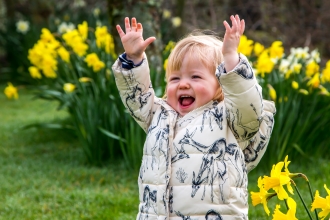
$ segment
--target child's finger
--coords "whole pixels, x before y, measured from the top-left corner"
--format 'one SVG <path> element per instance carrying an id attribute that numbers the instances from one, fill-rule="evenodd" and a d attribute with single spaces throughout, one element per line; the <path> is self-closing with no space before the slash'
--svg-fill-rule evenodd
<path id="1" fill-rule="evenodd" d="M 141 32 L 142 35 L 143 33 L 143 27 L 141 23 L 138 23 L 137 26 L 137 32 Z"/>
<path id="2" fill-rule="evenodd" d="M 121 39 L 123 36 L 125 36 L 125 34 L 120 26 L 121 25 L 116 25 L 116 28 L 118 33 Z"/>
<path id="3" fill-rule="evenodd" d="M 240 30 L 240 35 L 243 35 L 245 28 L 245 22 L 243 18 L 240 22 L 241 29 Z"/>
<path id="4" fill-rule="evenodd" d="M 230 26 L 227 21 L 224 21 L 223 23 L 225 27 L 226 31 L 228 31 L 229 32 L 231 28 L 230 27 Z"/>
<path id="5" fill-rule="evenodd" d="M 237 27 L 237 31 L 240 32 L 241 28 L 240 23 L 241 25 L 239 15 L 236 14 L 235 18 Z"/>
<path id="6" fill-rule="evenodd" d="M 131 21 L 132 23 L 131 30 L 136 31 L 137 29 L 137 22 L 135 17 L 133 17 Z"/>
<path id="7" fill-rule="evenodd" d="M 236 19 L 232 14 L 230 17 L 232 24 L 232 31 L 235 32 L 237 31 L 237 24 Z"/>
<path id="8" fill-rule="evenodd" d="M 150 44 L 155 41 L 156 38 L 154 37 L 150 37 L 146 39 L 143 44 L 145 45 L 143 45 L 145 49 L 149 44 Z"/>
<path id="9" fill-rule="evenodd" d="M 130 22 L 128 17 L 125 17 L 125 32 L 128 33 L 126 32 L 131 31 Z"/>

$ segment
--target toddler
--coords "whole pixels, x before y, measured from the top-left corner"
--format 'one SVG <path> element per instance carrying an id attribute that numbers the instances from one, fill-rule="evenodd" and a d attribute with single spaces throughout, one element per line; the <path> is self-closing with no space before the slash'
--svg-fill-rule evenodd
<path id="1" fill-rule="evenodd" d="M 263 100 L 261 88 L 246 57 L 236 52 L 246 24 L 237 16 L 230 16 L 232 27 L 224 20 L 225 31 L 223 42 L 215 36 L 198 33 L 190 34 L 178 42 L 169 57 L 166 72 L 166 94 L 164 98 L 156 97 L 150 81 L 147 57 L 144 52 L 148 45 L 154 41 L 154 36 L 144 40 L 142 36 L 142 25 L 134 19 L 125 18 L 125 33 L 118 24 L 117 29 L 125 51 L 113 65 L 113 69 L 122 100 L 131 115 L 147 134 L 143 150 L 143 157 L 138 179 L 140 204 L 137 219 L 159 220 L 204 219 L 248 219 L 248 209 L 247 172 L 257 165 L 265 151 L 273 128 L 275 109 L 273 102 Z"/>

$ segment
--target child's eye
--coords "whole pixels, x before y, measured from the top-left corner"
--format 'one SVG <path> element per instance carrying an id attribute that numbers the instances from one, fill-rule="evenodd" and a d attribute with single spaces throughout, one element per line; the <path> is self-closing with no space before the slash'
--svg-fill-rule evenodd
<path id="1" fill-rule="evenodd" d="M 179 80 L 179 77 L 171 77 L 170 80 L 171 81 Z"/>
<path id="2" fill-rule="evenodd" d="M 201 78 L 201 77 L 197 75 L 193 75 L 192 78 L 195 79 Z"/>

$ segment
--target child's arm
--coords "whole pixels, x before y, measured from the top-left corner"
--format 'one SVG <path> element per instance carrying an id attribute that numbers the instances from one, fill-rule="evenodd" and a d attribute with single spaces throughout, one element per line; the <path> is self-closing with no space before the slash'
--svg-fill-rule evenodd
<path id="1" fill-rule="evenodd" d="M 137 23 L 136 18 L 133 17 L 131 23 L 133 24 L 131 25 L 128 17 L 126 17 L 125 20 L 125 27 L 126 33 L 124 32 L 120 26 L 121 25 L 116 25 L 116 28 L 120 37 L 126 54 L 126 58 L 129 60 L 133 61 L 134 64 L 138 64 L 143 60 L 143 56 L 144 52 L 149 44 L 150 44 L 157 38 L 153 37 L 150 37 L 145 40 L 143 38 L 143 28 L 141 23 Z"/>
<path id="2" fill-rule="evenodd" d="M 239 56 L 237 52 L 237 48 L 238 48 L 240 42 L 240 38 L 243 33 L 245 29 L 245 23 L 243 19 L 241 21 L 238 15 L 234 16 L 232 15 L 230 18 L 232 23 L 232 27 L 225 21 L 223 22 L 226 29 L 226 31 L 224 37 L 222 51 L 224 59 L 224 63 L 226 71 L 230 71 L 234 69 L 234 68 L 239 62 Z"/>
<path id="3" fill-rule="evenodd" d="M 116 27 L 125 50 L 124 54 L 120 55 L 116 62 L 112 66 L 118 90 L 119 90 L 122 101 L 128 111 L 132 116 L 146 132 L 151 121 L 155 98 L 153 89 L 152 89 L 150 77 L 150 72 L 147 59 L 144 52 L 148 45 L 154 41 L 155 37 L 150 37 L 144 40 L 142 34 L 142 24 L 136 22 L 136 18 L 132 18 L 131 25 L 130 24 L 129 18 L 125 17 L 125 26 L 126 34 L 118 24 Z"/>
<path id="4" fill-rule="evenodd" d="M 250 140 L 258 132 L 265 113 L 263 107 L 262 89 L 258 83 L 254 75 L 253 70 L 249 62 L 245 56 L 241 54 L 239 55 L 237 51 L 240 41 L 240 37 L 243 33 L 245 28 L 244 20 L 240 20 L 239 15 L 229 17 L 232 23 L 232 27 L 224 20 L 224 24 L 226 31 L 223 42 L 222 51 L 224 58 L 224 62 L 220 64 L 217 70 L 217 76 L 224 92 L 224 100 L 226 107 L 226 117 L 229 125 L 239 143 L 245 141 Z"/>

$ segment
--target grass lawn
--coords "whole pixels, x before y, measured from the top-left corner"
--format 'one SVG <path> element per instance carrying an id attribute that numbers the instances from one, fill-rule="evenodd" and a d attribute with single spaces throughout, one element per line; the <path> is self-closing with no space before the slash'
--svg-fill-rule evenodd
<path id="1" fill-rule="evenodd" d="M 32 94 L 24 89 L 20 91 L 20 100 L 7 100 L 3 93 L 4 86 L 2 84 L 0 98 L 0 181 L 0 219 L 8 220 L 15 219 L 21 220 L 26 219 L 107 219 L 116 220 L 135 219 L 138 203 L 137 180 L 137 171 L 129 171 L 125 169 L 123 162 L 112 162 L 104 167 L 92 167 L 86 164 L 83 152 L 73 134 L 70 130 L 61 130 L 40 128 L 20 129 L 24 126 L 38 122 L 56 123 L 67 119 L 68 115 L 63 111 L 56 111 L 57 103 L 39 100 L 32 100 Z M 320 159 L 307 163 L 294 161 L 289 165 L 290 172 L 303 172 L 309 177 L 313 188 L 320 191 L 321 196 L 325 197 L 326 193 L 323 187 L 325 182 L 330 188 L 330 169 L 329 162 L 324 159 Z M 260 175 L 269 175 L 270 167 L 267 173 L 263 171 L 261 166 L 249 174 L 249 190 L 257 191 L 257 180 Z M 265 214 L 261 205 L 254 207 L 250 206 L 250 219 L 272 219 Z M 300 178 L 296 182 L 307 203 L 311 203 L 307 186 Z M 295 193 L 294 197 L 298 204 L 297 218 L 302 219 L 308 218 Z M 272 216 L 276 201 L 274 197 L 269 203 Z M 280 202 L 282 211 L 286 212 L 284 203 Z"/>

